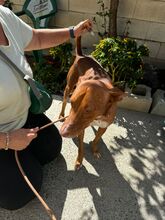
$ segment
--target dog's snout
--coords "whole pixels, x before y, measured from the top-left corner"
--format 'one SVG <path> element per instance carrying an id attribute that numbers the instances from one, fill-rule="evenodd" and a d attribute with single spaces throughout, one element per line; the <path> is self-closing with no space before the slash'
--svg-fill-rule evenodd
<path id="1" fill-rule="evenodd" d="M 72 129 L 73 125 L 74 124 L 68 123 L 70 124 L 66 124 L 64 123 L 61 128 L 60 131 L 61 136 L 70 138 L 71 137 L 70 134 L 70 129 Z"/>

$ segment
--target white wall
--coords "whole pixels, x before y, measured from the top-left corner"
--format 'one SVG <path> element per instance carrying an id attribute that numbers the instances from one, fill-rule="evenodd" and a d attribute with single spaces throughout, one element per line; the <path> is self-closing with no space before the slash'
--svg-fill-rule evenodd
<path id="1" fill-rule="evenodd" d="M 161 66 L 165 63 L 165 30 L 165 0 L 119 0 L 118 19 L 118 34 L 122 35 L 126 25 L 126 22 L 130 19 L 131 23 L 128 27 L 129 37 L 137 39 L 139 43 L 145 43 L 149 47 L 150 51 L 150 61 L 158 61 Z M 96 14 L 99 9 L 97 2 L 97 0 L 56 0 L 58 7 L 58 12 L 51 20 L 50 26 L 65 27 L 76 24 L 80 21 L 88 18 L 92 19 Z M 83 39 L 83 45 L 86 47 L 91 48 L 94 43 L 98 43 L 99 39 L 96 33 L 95 36 L 86 35 Z M 15 12 L 21 9 L 25 1 L 21 0 L 13 0 L 14 4 L 13 8 Z M 21 17 L 31 24 L 31 21 L 25 16 Z M 105 0 L 105 4 L 108 5 L 110 0 Z M 97 31 L 96 27 L 94 27 L 94 31 Z M 98 24 L 101 21 L 97 20 Z"/>

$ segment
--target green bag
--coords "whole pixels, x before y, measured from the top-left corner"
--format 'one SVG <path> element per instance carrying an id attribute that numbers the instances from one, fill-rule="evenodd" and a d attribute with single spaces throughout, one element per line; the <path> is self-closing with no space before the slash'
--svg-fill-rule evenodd
<path id="1" fill-rule="evenodd" d="M 44 112 L 51 106 L 53 98 L 52 100 L 52 98 L 51 94 L 46 90 L 42 84 L 37 81 L 33 80 L 33 81 L 35 84 L 36 88 L 38 91 L 38 95 L 36 95 L 33 89 L 29 85 L 29 92 L 31 101 L 31 105 L 29 110 L 34 114 L 40 114 Z"/>

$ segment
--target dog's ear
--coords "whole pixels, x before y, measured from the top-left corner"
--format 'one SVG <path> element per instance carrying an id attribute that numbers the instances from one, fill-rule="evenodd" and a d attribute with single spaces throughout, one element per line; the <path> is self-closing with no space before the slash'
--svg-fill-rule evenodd
<path id="1" fill-rule="evenodd" d="M 115 87 L 109 90 L 110 95 L 113 97 L 113 98 L 115 102 L 120 101 L 126 96 L 129 94 L 125 92 L 124 92 L 120 89 L 116 87 Z"/>
<path id="2" fill-rule="evenodd" d="M 76 88 L 73 93 L 71 97 L 70 96 L 70 100 L 72 107 L 76 106 L 74 105 L 79 106 L 83 98 L 86 93 L 87 88 L 86 90 L 86 88 L 76 87 Z"/>

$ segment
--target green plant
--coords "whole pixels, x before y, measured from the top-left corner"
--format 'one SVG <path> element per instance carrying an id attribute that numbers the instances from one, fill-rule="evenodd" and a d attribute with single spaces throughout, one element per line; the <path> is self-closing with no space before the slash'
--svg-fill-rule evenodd
<path id="1" fill-rule="evenodd" d="M 129 84 L 128 85 L 131 89 L 135 87 L 139 79 L 143 78 L 143 56 L 148 56 L 149 52 L 148 48 L 144 45 L 142 45 L 138 46 L 136 41 L 132 39 L 126 38 L 122 38 L 118 37 L 116 38 L 106 38 L 100 41 L 100 42 L 92 53 L 92 55 L 107 71 L 112 79 L 113 84 L 119 86 L 125 86 L 125 84 Z"/>
<path id="2" fill-rule="evenodd" d="M 57 61 L 60 66 L 60 72 L 64 70 L 67 71 L 68 71 L 71 64 L 73 60 L 72 51 L 72 44 L 70 43 L 66 43 L 62 44 L 58 46 L 54 47 L 49 50 L 49 54 L 50 54 L 56 63 Z"/>
<path id="3" fill-rule="evenodd" d="M 99 5 L 99 10 L 100 11 L 96 12 L 96 16 L 94 16 L 92 20 L 93 20 L 93 22 L 96 26 L 98 33 L 98 34 L 101 38 L 108 37 L 109 29 L 108 30 L 109 25 L 107 28 L 107 22 L 108 24 L 110 23 L 111 13 L 109 8 L 105 6 L 105 4 L 103 0 L 97 0 L 97 4 Z M 100 17 L 101 18 L 101 22 L 100 27 L 99 27 L 97 19 L 97 17 Z"/>
<path id="4" fill-rule="evenodd" d="M 34 76 L 35 79 L 39 81 L 52 93 L 62 93 L 65 87 L 66 83 L 66 77 L 69 69 L 73 61 L 73 57 L 71 52 L 72 50 L 72 46 L 70 43 L 66 43 L 50 49 L 49 51 L 49 55 L 43 57 L 42 61 L 38 63 L 34 61 L 34 59 L 30 61 L 30 64 L 33 70 Z"/>
<path id="5" fill-rule="evenodd" d="M 128 38 L 129 36 L 129 29 L 131 24 L 131 20 L 127 20 L 125 26 L 122 36 L 124 38 Z"/>
<path id="6" fill-rule="evenodd" d="M 63 88 L 65 84 L 65 80 L 66 76 L 64 72 L 63 73 L 59 72 L 58 71 L 55 67 L 55 66 L 50 63 L 46 60 L 41 61 L 43 62 L 38 63 L 34 63 L 32 69 L 33 69 L 34 77 L 37 80 L 43 84 L 50 92 L 56 94 L 54 93 L 60 92 Z"/>
<path id="7" fill-rule="evenodd" d="M 109 6 L 105 6 L 108 4 L 108 2 L 104 0 L 97 0 L 97 3 L 99 7 L 99 11 L 97 13 L 96 11 L 96 16 L 93 17 L 93 22 L 96 26 L 98 33 L 98 34 L 101 38 L 102 39 L 108 37 L 116 37 L 117 35 L 117 14 L 119 2 L 119 0 L 111 0 L 109 1 Z M 100 24 L 100 25 L 97 24 L 101 23 Z"/>

